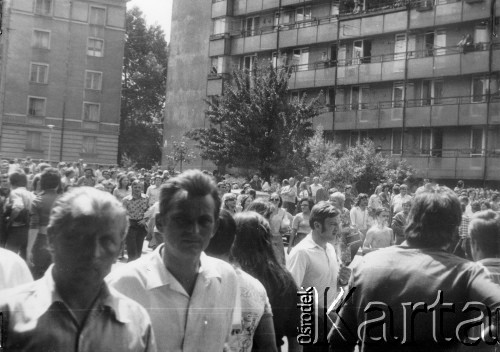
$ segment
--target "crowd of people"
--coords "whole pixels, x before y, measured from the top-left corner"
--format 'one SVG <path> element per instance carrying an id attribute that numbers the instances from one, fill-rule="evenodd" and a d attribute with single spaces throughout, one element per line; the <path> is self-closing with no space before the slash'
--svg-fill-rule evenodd
<path id="1" fill-rule="evenodd" d="M 492 312 L 500 306 L 500 219 L 497 191 L 467 189 L 461 180 L 453 190 L 426 180 L 415 191 L 405 184 L 381 183 L 371 195 L 359 193 L 350 185 L 334 185 L 317 177 L 261 180 L 257 174 L 242 184 L 226 182 L 219 174 L 196 170 L 173 175 L 161 170 L 134 170 L 86 165 L 83 161 L 69 165 L 31 164 L 29 160 L 10 162 L 6 172 L 8 183 L 2 183 L 3 219 L 0 254 L 0 312 L 3 324 L 0 334 L 1 346 L 8 350 L 48 350 L 123 351 L 279 351 L 286 340 L 289 351 L 362 350 L 400 351 L 405 350 L 458 350 L 479 337 L 494 336 L 499 330 L 490 314 L 477 319 L 482 331 L 472 329 L 463 335 L 456 331 L 469 316 L 465 312 L 468 302 L 480 302 Z M 319 293 L 318 309 L 307 313 L 316 326 L 303 330 L 304 302 L 300 292 L 312 287 Z M 391 309 L 390 338 L 386 339 L 385 325 L 368 326 L 381 317 L 376 310 L 364 311 L 374 302 L 384 302 Z M 440 317 L 441 329 L 436 333 L 433 309 L 426 309 L 445 302 L 458 304 L 452 313 Z M 341 293 L 347 302 L 337 313 L 325 314 Z M 423 306 L 411 307 L 410 324 L 415 324 L 409 335 L 405 329 L 408 313 L 405 301 Z M 152 252 L 142 255 L 145 239 Z M 121 257 L 129 263 L 112 266 Z M 482 348 L 495 351 L 495 342 Z M 354 295 L 344 296 L 354 286 Z"/>

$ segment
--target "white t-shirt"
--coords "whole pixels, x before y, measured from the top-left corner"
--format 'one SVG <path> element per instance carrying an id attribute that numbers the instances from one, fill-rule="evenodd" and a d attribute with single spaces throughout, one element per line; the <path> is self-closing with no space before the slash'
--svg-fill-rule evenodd
<path id="1" fill-rule="evenodd" d="M 29 269 L 25 261 L 20 257 L 12 251 L 0 248 L 0 291 L 6 289 L 12 288 L 26 283 L 32 282 L 33 278 Z"/>

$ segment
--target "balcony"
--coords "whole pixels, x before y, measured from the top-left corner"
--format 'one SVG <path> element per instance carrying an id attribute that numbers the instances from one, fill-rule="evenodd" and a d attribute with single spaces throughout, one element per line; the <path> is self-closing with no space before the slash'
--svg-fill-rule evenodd
<path id="1" fill-rule="evenodd" d="M 490 18 L 490 12 L 491 0 L 473 0 L 470 2 L 465 1 L 443 0 L 420 0 L 412 2 L 410 13 L 410 29 L 414 29 L 438 26 Z"/>
<path id="2" fill-rule="evenodd" d="M 209 56 L 211 57 L 216 56 L 220 56 L 229 55 L 231 47 L 230 46 L 230 42 L 231 40 L 228 33 L 221 33 L 223 34 L 218 34 L 210 36 L 209 49 Z"/>
<path id="3" fill-rule="evenodd" d="M 410 128 L 415 127 L 439 127 L 473 125 L 484 125 L 488 123 L 488 96 L 475 96 L 420 99 L 406 101 L 406 117 L 405 126 Z M 403 126 L 403 117 L 404 101 L 390 101 L 388 102 L 368 103 L 337 105 L 335 111 L 335 130 L 395 128 Z M 500 96 L 490 96 L 489 107 L 490 125 L 500 125 Z"/>
<path id="4" fill-rule="evenodd" d="M 270 9 L 279 8 L 279 0 L 233 0 L 233 14 L 236 16 L 244 15 Z"/>
<path id="5" fill-rule="evenodd" d="M 317 62 L 312 64 L 298 65 L 293 66 L 295 69 L 290 78 L 289 83 L 289 89 L 298 89 L 333 86 L 335 83 L 335 71 L 334 62 L 327 61 L 325 62 Z"/>
<path id="6" fill-rule="evenodd" d="M 337 16 L 326 16 L 328 17 L 317 18 L 310 20 L 277 26 L 262 27 L 256 30 L 242 31 L 236 31 L 231 33 L 232 40 L 231 47 L 231 55 L 241 55 L 247 53 L 253 53 L 263 51 L 276 50 L 278 46 L 277 40 L 279 28 L 279 48 L 294 47 L 300 45 L 308 45 L 324 42 L 330 42 L 337 39 Z"/>
<path id="7" fill-rule="evenodd" d="M 207 96 L 215 96 L 215 95 L 219 96 L 223 94 L 224 80 L 227 79 L 228 75 L 226 74 L 210 74 L 208 75 L 207 86 Z"/>
<path id="8" fill-rule="evenodd" d="M 231 16 L 232 14 L 231 8 L 232 1 L 224 0 L 212 0 L 212 18 L 216 18 L 220 17 Z"/>

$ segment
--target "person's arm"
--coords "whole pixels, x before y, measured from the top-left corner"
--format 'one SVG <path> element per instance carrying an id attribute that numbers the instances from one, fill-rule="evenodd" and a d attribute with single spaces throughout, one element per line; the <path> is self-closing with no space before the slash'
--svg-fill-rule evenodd
<path id="1" fill-rule="evenodd" d="M 393 231 L 390 227 L 388 230 L 389 230 L 391 241 L 391 245 L 395 245 L 396 243 L 396 239 Z"/>
<path id="2" fill-rule="evenodd" d="M 290 253 L 289 260 L 287 264 L 287 269 L 291 274 L 297 286 L 301 288 L 307 267 L 307 258 L 306 254 L 301 251 L 294 250 Z"/>
<path id="3" fill-rule="evenodd" d="M 272 314 L 268 313 L 264 313 L 255 331 L 253 339 L 254 345 L 251 351 L 264 351 L 277 352 L 277 348 L 274 327 L 273 318 Z"/>
<path id="4" fill-rule="evenodd" d="M 299 225 L 299 220 L 296 214 L 296 216 L 293 218 L 291 232 L 290 236 L 289 241 L 287 252 L 289 255 L 292 248 L 292 245 L 297 233 Z"/>
<path id="5" fill-rule="evenodd" d="M 368 253 L 372 251 L 373 233 L 372 229 L 371 229 L 367 231 L 367 232 L 365 240 L 363 244 L 363 252 L 364 254 Z"/>

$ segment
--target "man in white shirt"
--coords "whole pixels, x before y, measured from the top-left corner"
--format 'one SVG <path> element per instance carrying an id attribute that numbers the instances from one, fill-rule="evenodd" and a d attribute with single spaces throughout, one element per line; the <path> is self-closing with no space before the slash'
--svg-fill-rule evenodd
<path id="1" fill-rule="evenodd" d="M 407 185 L 403 184 L 400 187 L 400 193 L 394 196 L 392 202 L 392 213 L 395 214 L 399 213 L 399 212 L 403 211 L 403 204 L 407 202 L 412 200 L 412 198 L 408 193 L 408 189 Z"/>
<path id="2" fill-rule="evenodd" d="M 325 308 L 329 307 L 337 296 L 338 282 L 347 282 L 350 276 L 350 269 L 339 264 L 338 256 L 330 242 L 340 235 L 340 223 L 339 212 L 331 205 L 327 202 L 321 201 L 312 208 L 309 221 L 312 231 L 298 244 L 292 249 L 287 266 L 298 286 L 304 288 L 313 287 L 317 290 L 319 299 L 318 304 L 320 308 L 318 317 L 319 325 L 319 334 L 318 345 L 312 346 L 304 346 L 304 351 L 310 348 L 317 351 L 328 351 L 328 347 L 326 343 L 326 338 L 327 332 L 322 329 L 325 318 L 322 314 Z M 326 291 L 326 303 L 322 300 Z"/>
<path id="3" fill-rule="evenodd" d="M 313 177 L 313 183 L 310 185 L 312 197 L 315 203 L 316 203 L 316 193 L 322 186 L 323 185 L 319 184 L 319 178 L 317 177 Z"/>
<path id="4" fill-rule="evenodd" d="M 154 252 L 126 265 L 109 275 L 108 281 L 112 287 L 140 303 L 149 313 L 157 340 L 158 351 L 222 351 L 225 343 L 229 338 L 233 324 L 233 313 L 239 291 L 237 276 L 231 265 L 221 260 L 206 256 L 203 252 L 207 247 L 217 228 L 220 204 L 216 185 L 212 179 L 198 170 L 191 170 L 167 181 L 160 191 L 160 211 L 156 218 L 156 226 L 163 235 L 165 243 L 159 246 Z M 234 316 L 241 320 L 241 313 L 237 312 Z"/>

